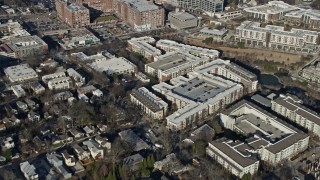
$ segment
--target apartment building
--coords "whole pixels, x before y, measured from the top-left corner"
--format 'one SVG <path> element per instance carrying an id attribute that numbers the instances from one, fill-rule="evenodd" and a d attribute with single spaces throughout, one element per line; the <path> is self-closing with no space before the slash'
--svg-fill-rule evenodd
<path id="1" fill-rule="evenodd" d="M 30 68 L 28 64 L 19 64 L 21 65 L 11 66 L 9 67 L 4 69 L 4 72 L 9 80 L 12 82 L 21 82 L 30 80 L 39 78 L 38 77 L 38 74 L 31 68 Z"/>
<path id="2" fill-rule="evenodd" d="M 133 90 L 131 94 L 130 95 L 131 102 L 136 105 L 141 109 L 149 116 L 154 119 L 163 119 L 167 113 L 168 109 L 168 104 L 144 87 L 142 87 L 137 90 Z"/>
<path id="3" fill-rule="evenodd" d="M 155 47 L 150 44 L 154 44 L 156 41 L 155 39 L 149 36 L 143 36 L 145 37 L 133 38 L 128 41 L 128 47 L 134 52 L 138 53 L 143 56 L 149 60 L 153 60 L 154 57 L 160 55 L 161 55 L 161 51 Z"/>
<path id="4" fill-rule="evenodd" d="M 38 172 L 37 174 L 36 169 L 34 165 L 29 163 L 30 162 L 26 161 L 24 162 L 23 162 L 19 164 L 21 172 L 23 173 L 24 177 L 28 180 L 37 180 L 39 177 Z"/>
<path id="5" fill-rule="evenodd" d="M 173 4 L 178 4 L 179 7 L 190 10 L 197 10 L 207 14 L 208 15 L 213 17 L 216 12 L 220 12 L 223 11 L 224 7 L 224 1 L 222 0 L 200 0 L 202 1 L 196 0 L 176 0 L 176 3 Z"/>
<path id="6" fill-rule="evenodd" d="M 319 61 L 315 63 L 307 66 L 308 67 L 305 67 L 301 70 L 300 75 L 301 76 L 306 79 L 307 79 L 312 82 L 314 82 L 320 84 L 320 63 Z"/>
<path id="7" fill-rule="evenodd" d="M 219 51 L 211 49 L 204 48 L 200 47 L 183 44 L 174 41 L 168 40 L 160 40 L 156 42 L 156 47 L 165 51 L 168 52 L 174 51 L 181 50 L 188 53 L 202 58 L 203 57 L 208 57 L 211 59 L 215 59 L 219 57 Z"/>
<path id="8" fill-rule="evenodd" d="M 245 100 L 244 99 L 223 112 L 220 113 L 220 118 L 224 127 L 245 135 L 248 136 L 253 136 L 253 139 L 247 139 L 246 145 L 240 150 L 251 154 L 260 157 L 260 159 L 270 164 L 275 165 L 297 155 L 308 148 L 309 136 L 281 119 L 271 114 L 250 102 Z M 256 142 L 255 144 L 251 144 L 252 140 Z"/>
<path id="9" fill-rule="evenodd" d="M 84 28 L 77 28 L 79 29 L 69 31 L 69 33 L 61 39 L 58 42 L 61 47 L 65 50 L 69 50 L 78 48 L 87 47 L 88 47 L 99 44 L 100 43 L 100 39 L 98 38 L 91 32 L 88 29 Z"/>
<path id="10" fill-rule="evenodd" d="M 309 28 L 315 29 L 319 29 L 320 27 L 320 10 L 308 9 L 306 10 L 302 9 L 298 11 L 295 11 L 285 14 L 285 18 L 284 16 L 285 22 L 296 25 L 298 25 L 302 24 L 309 25 Z"/>
<path id="11" fill-rule="evenodd" d="M 130 26 L 137 31 L 143 31 L 162 27 L 164 26 L 164 22 L 165 18 L 164 9 L 157 6 L 152 2 L 151 1 L 143 0 L 115 0 L 114 3 L 114 9 L 115 13 L 119 18 Z"/>
<path id="12" fill-rule="evenodd" d="M 74 80 L 76 86 L 79 86 L 77 87 L 84 85 L 85 83 L 85 77 L 82 76 L 82 75 L 72 68 L 68 68 L 70 69 L 67 69 L 67 73 L 69 76 L 70 77 Z"/>
<path id="13" fill-rule="evenodd" d="M 114 0 L 76 0 L 76 3 L 80 5 L 83 5 L 84 4 L 91 8 L 92 8 L 99 11 L 106 12 L 112 12 L 114 9 Z"/>
<path id="14" fill-rule="evenodd" d="M 320 137 L 320 118 L 319 114 L 309 109 L 302 105 L 302 101 L 301 100 L 289 95 L 285 95 L 281 94 L 278 98 L 272 101 L 272 110 L 298 124 L 307 129 L 312 133 Z"/>
<path id="15" fill-rule="evenodd" d="M 184 29 L 196 27 L 198 26 L 198 18 L 194 16 L 193 15 L 183 11 L 179 12 L 177 9 L 177 11 L 173 11 L 169 12 L 168 17 L 168 19 L 172 28 L 180 30 L 180 29 Z"/>
<path id="16" fill-rule="evenodd" d="M 74 28 L 78 28 L 86 26 L 90 24 L 90 16 L 89 9 L 88 9 L 82 5 L 81 5 L 74 3 L 70 3 L 66 0 L 55 0 L 57 15 L 59 19 L 66 23 L 71 27 Z"/>
<path id="17" fill-rule="evenodd" d="M 235 38 L 237 41 L 245 43 L 245 45 L 249 46 L 258 47 L 267 47 L 272 49 L 279 50 L 294 52 L 298 52 L 311 53 L 317 51 L 319 48 L 319 44 L 317 40 L 319 37 L 319 32 L 315 31 L 306 30 L 293 28 L 289 31 L 284 30 L 284 27 L 271 25 L 268 25 L 262 28 L 259 22 L 244 21 L 240 26 L 236 28 L 236 33 Z"/>
<path id="18" fill-rule="evenodd" d="M 242 84 L 244 88 L 244 94 L 248 94 L 253 93 L 257 91 L 258 81 L 257 76 L 253 73 L 247 70 L 236 64 L 231 62 L 228 60 L 217 59 L 204 65 L 195 68 L 195 71 L 203 73 L 207 72 L 213 74 L 221 76 L 238 83 Z"/>
<path id="19" fill-rule="evenodd" d="M 196 123 L 210 115 L 215 113 L 222 108 L 231 103 L 239 99 L 243 96 L 243 86 L 239 84 L 216 76 L 208 73 L 191 72 L 187 74 L 187 77 L 181 76 L 174 78 L 170 80 L 170 84 L 163 82 L 152 87 L 154 90 L 162 94 L 179 109 L 171 115 L 166 118 L 167 122 L 167 128 L 173 130 L 179 130 L 192 127 Z"/>
<path id="20" fill-rule="evenodd" d="M 2 55 L 17 58 L 24 58 L 30 56 L 40 55 L 46 53 L 48 49 L 48 45 L 40 38 L 39 37 L 34 35 L 35 36 L 29 36 L 13 37 L 3 43 L 0 48 L 0 55 Z"/>
<path id="21" fill-rule="evenodd" d="M 244 8 L 243 12 L 247 17 L 255 19 L 260 21 L 267 22 L 271 22 L 280 20 L 284 19 L 285 14 L 294 11 L 298 11 L 300 8 L 288 4 L 283 2 L 284 1 L 270 1 L 266 4 L 252 7 Z"/>
<path id="22" fill-rule="evenodd" d="M 59 90 L 68 89 L 72 87 L 73 85 L 73 83 L 70 77 L 59 77 L 61 78 L 56 78 L 48 81 L 48 85 L 47 83 L 49 89 L 52 90 Z"/>
<path id="23" fill-rule="evenodd" d="M 247 144 L 245 143 L 239 142 L 235 142 L 231 140 L 225 139 L 220 139 L 209 143 L 207 148 L 206 149 L 206 154 L 213 159 L 229 172 L 234 175 L 241 178 L 245 174 L 249 173 L 252 175 L 256 174 L 258 170 L 259 166 L 259 161 L 257 157 L 253 155 L 249 152 L 244 150 L 246 147 L 251 146 L 257 147 L 260 143 L 255 141 Z"/>
<path id="24" fill-rule="evenodd" d="M 189 72 L 193 71 L 194 68 L 207 63 L 211 60 L 207 57 L 205 57 L 201 58 L 193 55 L 187 52 L 182 50 L 177 50 L 179 51 L 174 51 L 166 53 L 166 54 L 155 57 L 153 62 L 145 65 L 145 72 L 156 77 L 161 81 L 166 81 L 179 76 L 187 74 Z"/>

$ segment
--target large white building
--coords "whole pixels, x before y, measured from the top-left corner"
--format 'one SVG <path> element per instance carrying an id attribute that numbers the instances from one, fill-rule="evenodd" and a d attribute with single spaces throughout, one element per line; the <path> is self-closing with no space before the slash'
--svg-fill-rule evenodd
<path id="1" fill-rule="evenodd" d="M 284 18 L 285 14 L 294 11 L 298 11 L 300 8 L 297 7 L 283 2 L 284 1 L 269 1 L 267 4 L 251 7 L 246 8 L 243 10 L 246 15 L 250 18 L 258 19 L 258 20 L 267 22 L 281 20 Z"/>
<path id="2" fill-rule="evenodd" d="M 225 111 L 220 113 L 221 121 L 224 127 L 245 135 L 250 137 L 251 136 L 260 141 L 259 146 L 253 147 L 248 145 L 242 150 L 252 154 L 258 155 L 262 160 L 274 165 L 284 161 L 294 156 L 307 149 L 309 141 L 309 136 L 291 125 L 271 114 L 265 111 L 252 103 L 245 100 L 242 100 Z"/>
<path id="3" fill-rule="evenodd" d="M 244 94 L 256 92 L 258 84 L 257 76 L 253 73 L 241 67 L 236 64 L 231 62 L 227 60 L 218 59 L 196 68 L 195 67 L 195 71 L 203 73 L 208 72 L 208 73 L 218 75 L 226 78 L 236 82 L 241 83 L 244 87 Z"/>
<path id="4" fill-rule="evenodd" d="M 148 36 L 143 36 L 145 37 L 133 38 L 130 40 L 128 42 L 129 47 L 131 50 L 140 54 L 146 58 L 152 60 L 152 58 L 156 56 L 161 55 L 161 51 L 155 47 L 150 44 L 150 43 L 154 43 L 157 41 L 153 38 Z"/>
<path id="5" fill-rule="evenodd" d="M 59 90 L 68 89 L 72 87 L 73 87 L 73 83 L 70 77 L 59 77 L 61 78 L 56 78 L 48 81 L 48 88 L 51 90 Z"/>
<path id="6" fill-rule="evenodd" d="M 224 139 L 220 139 L 209 143 L 208 147 L 206 149 L 206 154 L 212 158 L 221 165 L 228 171 L 236 176 L 241 177 L 249 172 L 252 176 L 258 171 L 259 165 L 259 161 L 257 157 L 252 154 L 245 149 L 252 146 L 255 151 L 263 143 L 259 140 L 253 140 L 252 142 L 248 143 L 239 142 L 235 142 L 231 140 Z"/>
<path id="7" fill-rule="evenodd" d="M 156 47 L 157 47 L 167 52 L 181 50 L 187 53 L 200 57 L 208 57 L 211 59 L 215 59 L 219 57 L 219 51 L 211 49 L 194 46 L 183 44 L 170 40 L 159 40 L 158 42 L 157 40 Z"/>
<path id="8" fill-rule="evenodd" d="M 131 94 L 130 95 L 131 102 L 136 105 L 141 109 L 148 115 L 154 119 L 163 119 L 167 113 L 168 109 L 168 104 L 144 87 L 142 87 L 137 90 L 133 90 Z"/>
<path id="9" fill-rule="evenodd" d="M 179 50 L 175 51 L 169 52 L 163 55 L 155 57 L 153 62 L 145 65 L 145 72 L 156 77 L 161 81 L 166 81 L 192 71 L 196 67 L 207 63 L 211 60 L 207 57 L 203 57 L 201 58 L 182 50 Z"/>
<path id="10" fill-rule="evenodd" d="M 243 86 L 239 84 L 216 76 L 208 73 L 191 72 L 187 74 L 187 77 L 181 76 L 171 79 L 169 84 L 163 82 L 159 84 L 152 86 L 154 90 L 162 94 L 177 107 L 178 110 L 166 118 L 167 122 L 167 128 L 174 130 L 178 130 L 192 127 L 195 124 L 201 120 L 206 118 L 207 116 L 215 113 L 222 108 L 231 103 L 239 99 L 243 96 Z"/>
<path id="11" fill-rule="evenodd" d="M 28 64 L 19 64 L 21 65 L 11 66 L 9 67 L 4 69 L 4 71 L 6 75 L 11 82 L 21 82 L 30 80 L 39 78 L 38 77 L 38 74 L 31 68 L 30 68 Z"/>
<path id="12" fill-rule="evenodd" d="M 90 64 L 91 67 L 97 71 L 102 72 L 106 72 L 106 73 L 111 75 L 114 74 L 127 74 L 134 73 L 136 70 L 136 66 L 131 62 L 125 58 L 124 57 L 121 57 L 117 58 L 113 58 L 105 60 L 102 60 L 96 61 Z"/>
<path id="13" fill-rule="evenodd" d="M 271 25 L 268 25 L 262 28 L 259 22 L 244 21 L 240 26 L 236 28 L 236 32 L 235 39 L 240 42 L 244 42 L 243 43 L 248 46 L 259 47 L 265 47 L 277 50 L 289 51 L 294 52 L 299 52 L 310 53 L 319 50 L 319 45 L 317 41 L 319 37 L 319 32 L 315 31 L 306 30 L 293 28 L 289 31 L 284 30 L 284 27 Z"/>
<path id="14" fill-rule="evenodd" d="M 320 137 L 320 118 L 319 114 L 309 109 L 302 105 L 302 101 L 294 97 L 290 96 L 280 95 L 281 96 L 272 101 L 272 110 L 298 124 L 307 129 L 312 133 Z"/>
<path id="15" fill-rule="evenodd" d="M 107 52 L 102 52 L 95 55 L 89 56 L 88 56 L 82 52 L 78 52 L 80 53 L 74 53 L 70 55 L 80 61 L 81 61 L 89 66 L 96 71 L 101 72 L 105 72 L 110 75 L 115 74 L 128 74 L 136 72 L 136 65 L 135 65 L 124 57 L 116 57 Z"/>

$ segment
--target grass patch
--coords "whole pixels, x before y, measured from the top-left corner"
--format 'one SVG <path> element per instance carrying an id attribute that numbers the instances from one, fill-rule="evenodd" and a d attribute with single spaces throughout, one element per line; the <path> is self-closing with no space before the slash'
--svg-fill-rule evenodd
<path id="1" fill-rule="evenodd" d="M 115 16 L 111 15 L 106 15 L 108 16 L 97 17 L 99 18 L 95 19 L 95 22 L 102 22 L 107 21 L 114 20 L 117 18 Z"/>

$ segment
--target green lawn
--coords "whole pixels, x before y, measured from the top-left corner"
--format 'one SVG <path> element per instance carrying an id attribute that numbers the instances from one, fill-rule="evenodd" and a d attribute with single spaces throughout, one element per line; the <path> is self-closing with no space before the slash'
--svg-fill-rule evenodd
<path id="1" fill-rule="evenodd" d="M 106 15 L 108 16 L 97 17 L 99 18 L 95 19 L 95 22 L 102 22 L 116 19 L 116 17 L 112 15 Z"/>

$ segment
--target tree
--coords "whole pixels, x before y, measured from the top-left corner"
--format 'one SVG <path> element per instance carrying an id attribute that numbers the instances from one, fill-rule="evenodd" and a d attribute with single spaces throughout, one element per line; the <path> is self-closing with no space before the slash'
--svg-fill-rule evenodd
<path id="1" fill-rule="evenodd" d="M 211 37 L 207 37 L 209 38 L 204 39 L 202 42 L 206 44 L 212 44 L 213 40 L 213 38 Z"/>
<path id="2" fill-rule="evenodd" d="M 251 174 L 249 173 L 244 174 L 241 178 L 241 180 L 251 180 Z"/>
<path id="3" fill-rule="evenodd" d="M 214 121 L 213 124 L 213 129 L 214 129 L 216 134 L 219 134 L 223 132 L 222 128 L 218 121 Z"/>

